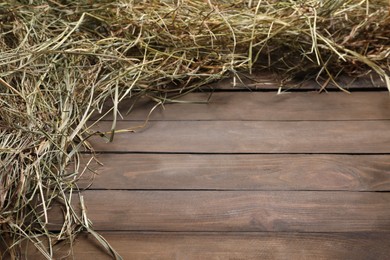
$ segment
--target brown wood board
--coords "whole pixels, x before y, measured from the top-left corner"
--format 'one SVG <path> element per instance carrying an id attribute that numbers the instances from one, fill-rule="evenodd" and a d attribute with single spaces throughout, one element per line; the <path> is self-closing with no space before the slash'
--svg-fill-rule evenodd
<path id="1" fill-rule="evenodd" d="M 288 122 L 284 121 L 278 122 L 238 121 L 158 121 L 150 123 L 144 128 L 135 133 L 119 133 L 115 135 L 115 142 L 109 143 L 99 137 L 91 138 L 91 142 L 96 151 L 115 152 L 173 152 L 196 153 L 349 153 L 353 154 L 366 153 L 390 153 L 390 121 L 316 121 L 310 122 L 306 121 Z M 117 129 L 125 129 L 134 127 L 142 122 L 118 122 Z M 101 131 L 108 131 L 111 127 L 111 122 L 101 122 L 93 129 Z"/>
<path id="2" fill-rule="evenodd" d="M 257 70 L 251 74 L 245 73 L 239 73 L 235 80 L 233 74 L 219 81 L 202 87 L 202 88 L 209 89 L 209 88 L 223 90 L 242 89 L 249 90 L 277 90 L 280 88 L 283 90 L 294 90 L 298 89 L 305 90 L 320 90 L 328 80 L 328 78 L 322 79 L 318 79 L 317 83 L 315 79 L 299 79 L 291 80 L 282 84 L 282 80 L 285 76 L 267 71 Z M 386 82 L 373 72 L 369 75 L 356 77 L 346 75 L 342 75 L 336 78 L 337 85 L 330 81 L 326 86 L 326 90 L 340 90 L 339 86 L 346 90 L 372 89 L 374 90 L 380 88 L 386 88 Z M 304 78 L 307 75 L 303 74 Z"/>
<path id="3" fill-rule="evenodd" d="M 151 233 L 126 232 L 103 232 L 102 234 L 124 259 L 137 259 L 141 260 L 162 259 L 194 260 L 213 259 L 289 259 L 321 259 L 326 260 L 330 259 L 339 260 L 350 259 L 359 260 L 374 259 L 378 260 L 387 259 L 390 254 L 390 233 L 333 233 L 315 234 L 309 233 L 305 234 L 293 233 L 259 233 L 255 232 L 247 233 L 162 233 L 155 232 Z M 78 238 L 74 246 L 75 259 L 94 260 L 107 260 L 111 258 L 94 240 L 91 236 L 83 235 Z M 42 259 L 29 245 L 31 259 Z"/>
<path id="4" fill-rule="evenodd" d="M 342 93 L 318 93 L 314 92 L 298 93 L 286 93 L 278 95 L 273 92 L 269 93 L 255 92 L 250 93 L 240 92 L 219 92 L 211 94 L 207 93 L 192 93 L 178 100 L 186 103 L 168 103 L 155 109 L 149 119 L 152 120 L 270 120 L 274 121 L 281 120 L 367 120 L 390 119 L 390 96 L 388 92 L 358 92 L 350 94 Z M 157 104 L 144 97 L 136 103 L 131 113 L 127 114 L 134 101 L 130 100 L 123 101 L 118 108 L 121 113 L 118 117 L 121 120 L 145 120 L 153 107 Z M 112 120 L 112 113 L 108 113 L 104 120 Z M 99 115 L 94 115 L 95 120 L 105 113 Z"/>
<path id="5" fill-rule="evenodd" d="M 390 253 L 390 193 L 373 191 L 388 191 L 390 186 L 390 97 L 387 92 L 360 92 L 349 95 L 342 93 L 294 93 L 279 95 L 272 93 L 229 93 L 217 92 L 212 96 L 209 104 L 165 104 L 165 110 L 157 109 L 146 127 L 133 133 L 116 133 L 114 143 L 107 143 L 97 136 L 89 139 L 96 150 L 103 153 L 97 156 L 105 166 L 89 165 L 100 173 L 89 190 L 83 192 L 89 217 L 93 224 L 125 259 L 333 259 L 387 259 Z M 89 236 L 81 236 L 75 246 L 76 258 L 110 259 Z M 141 125 L 152 105 L 143 99 L 131 114 L 118 122 L 117 130 Z M 194 93 L 181 100 L 185 102 L 206 100 L 209 93 Z M 61 214 L 58 207 L 52 210 L 51 226 L 55 232 Z M 111 128 L 110 115 L 92 129 L 106 131 Z M 86 188 L 91 173 L 87 171 L 79 185 Z M 122 112 L 129 105 L 123 102 Z M 91 155 L 85 154 L 84 159 L 88 159 Z"/>
<path id="6" fill-rule="evenodd" d="M 215 154 L 211 155 L 187 154 L 102 154 L 96 157 L 103 165 L 95 163 L 87 165 L 92 171 L 87 171 L 78 183 L 80 187 L 87 187 L 91 182 L 91 177 L 95 177 L 91 189 L 174 189 L 183 190 L 187 189 L 196 190 L 208 189 L 213 190 L 335 190 L 358 191 L 390 191 L 390 155 L 254 155 L 232 155 L 228 154 L 222 155 Z M 89 161 L 90 155 L 83 155 L 84 166 Z M 99 174 L 94 176 L 93 170 Z"/>
<path id="7" fill-rule="evenodd" d="M 161 231 L 238 231 L 245 232 L 261 231 L 284 232 L 390 232 L 390 193 L 365 192 L 297 191 L 158 191 L 95 190 L 91 190 L 84 193 L 89 218 L 91 219 L 96 230 Z M 53 223 L 58 223 L 61 214 L 54 210 L 52 217 Z"/>

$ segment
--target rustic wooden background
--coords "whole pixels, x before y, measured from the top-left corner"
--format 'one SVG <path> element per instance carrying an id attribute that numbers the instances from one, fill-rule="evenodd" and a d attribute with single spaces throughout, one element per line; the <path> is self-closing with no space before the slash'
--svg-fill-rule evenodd
<path id="1" fill-rule="evenodd" d="M 147 126 L 132 133 L 117 133 L 112 144 L 97 137 L 91 141 L 103 166 L 93 164 L 89 167 L 99 172 L 90 188 L 84 192 L 88 213 L 95 227 L 125 259 L 387 259 L 390 255 L 390 159 L 390 97 L 387 91 L 370 91 L 362 88 L 349 94 L 338 92 L 320 93 L 309 91 L 276 95 L 276 91 L 268 92 L 219 88 L 212 96 L 209 103 L 204 103 L 210 96 L 208 91 L 190 94 L 182 99 L 183 103 L 165 104 L 153 113 Z M 109 254 L 95 242 L 91 235 L 84 235 L 77 240 L 74 250 L 75 259 L 110 259 Z M 123 115 L 117 125 L 117 130 L 141 126 L 153 104 L 146 99 L 138 104 L 130 115 Z M 112 123 L 109 115 L 93 129 L 108 131 Z M 87 172 L 79 184 L 85 188 L 90 182 L 91 172 Z M 86 162 L 91 156 L 84 154 Z"/>

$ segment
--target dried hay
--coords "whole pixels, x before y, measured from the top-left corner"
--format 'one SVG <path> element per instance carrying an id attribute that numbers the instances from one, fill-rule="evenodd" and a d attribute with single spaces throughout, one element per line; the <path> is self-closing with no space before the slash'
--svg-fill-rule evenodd
<path id="1" fill-rule="evenodd" d="M 8 246 L 8 254 L 18 257 L 18 247 L 28 239 L 48 259 L 53 258 L 53 246 L 62 241 L 71 242 L 80 231 L 89 231 L 111 252 L 113 257 L 120 258 L 93 229 L 85 213 L 76 211 L 72 205 L 84 203 L 76 182 L 85 170 L 80 167 L 80 150 L 90 149 L 86 140 L 94 134 L 86 124 L 94 112 L 99 111 L 107 100 L 112 100 L 114 105 L 110 111 L 116 116 L 118 103 L 127 97 L 147 96 L 161 104 L 193 91 L 230 73 L 239 78 L 239 72 L 269 69 L 283 75 L 285 81 L 302 74 L 326 81 L 318 89 L 325 89 L 329 81 L 337 85 L 338 74 L 355 76 L 379 74 L 390 90 L 389 70 L 390 36 L 389 2 L 385 0 L 370 0 L 252 1 L 170 1 L 166 0 L 156 1 L 72 1 L 68 0 L 28 1 L 8 0 L 0 4 L 0 234 L 2 242 Z M 60 204 L 65 218 L 61 227 L 54 232 L 50 227 L 51 220 L 50 209 Z M 110 138 L 112 140 L 115 127 L 114 119 Z"/>

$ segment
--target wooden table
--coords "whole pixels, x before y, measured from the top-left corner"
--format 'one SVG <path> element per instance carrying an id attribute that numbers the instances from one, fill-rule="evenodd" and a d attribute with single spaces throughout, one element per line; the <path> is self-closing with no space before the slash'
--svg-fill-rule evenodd
<path id="1" fill-rule="evenodd" d="M 182 99 L 183 103 L 167 104 L 155 110 L 147 126 L 132 133 L 117 133 L 112 144 L 96 137 L 92 142 L 104 166 L 90 166 L 99 172 L 90 188 L 84 192 L 88 213 L 95 227 L 125 259 L 355 259 L 388 259 L 390 255 L 390 149 L 390 95 L 384 91 L 362 91 L 349 94 L 338 92 L 323 93 L 309 92 L 284 93 L 249 91 L 218 91 L 212 95 L 209 103 L 201 103 L 208 99 L 210 93 L 193 93 Z M 75 259 L 110 259 L 109 255 L 88 235 L 79 238 L 75 245 Z M 132 113 L 117 122 L 117 129 L 133 128 L 142 124 L 153 104 L 142 99 Z M 93 129 L 108 131 L 112 123 L 109 115 Z M 88 185 L 87 174 L 79 186 Z"/>

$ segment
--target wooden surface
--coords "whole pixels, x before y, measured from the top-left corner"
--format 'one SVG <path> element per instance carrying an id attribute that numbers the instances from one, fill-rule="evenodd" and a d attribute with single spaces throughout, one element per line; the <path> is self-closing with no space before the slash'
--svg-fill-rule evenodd
<path id="1" fill-rule="evenodd" d="M 211 154 L 134 154 L 130 156 L 126 154 L 114 154 L 101 154 L 97 158 L 104 165 L 100 166 L 96 163 L 89 164 L 90 168 L 100 173 L 92 183 L 92 189 L 131 190 L 137 189 L 146 190 L 263 190 L 295 190 L 310 191 L 314 190 L 351 191 L 390 191 L 390 155 L 307 155 L 275 154 L 269 155 Z M 87 171 L 82 177 L 79 183 L 80 187 L 86 187 L 91 184 L 92 172 Z M 90 156 L 84 154 L 84 161 L 87 162 Z"/>
<path id="2" fill-rule="evenodd" d="M 311 80 L 297 79 L 282 85 L 283 76 L 277 74 L 273 74 L 268 71 L 255 71 L 252 75 L 244 73 L 239 73 L 234 81 L 233 75 L 222 80 L 204 88 L 209 88 L 225 90 L 240 89 L 249 90 L 274 90 L 282 87 L 282 90 L 320 90 L 323 85 L 328 79 L 319 79 L 318 82 Z M 384 81 L 378 77 L 374 72 L 369 75 L 359 77 L 341 76 L 337 78 L 337 83 L 346 90 L 372 89 L 376 89 L 380 88 L 386 90 L 386 85 Z M 340 90 L 337 86 L 331 82 L 325 87 L 328 90 Z"/>
<path id="3" fill-rule="evenodd" d="M 107 143 L 104 139 L 97 137 L 92 139 L 94 147 L 97 151 L 114 152 L 132 152 L 209 153 L 338 153 L 358 154 L 371 153 L 390 153 L 390 120 L 379 120 L 377 121 L 274 121 L 270 122 L 258 121 L 160 121 L 150 122 L 148 126 L 135 133 L 120 133 L 116 134 L 114 143 Z M 142 123 L 134 124 L 126 122 L 117 122 L 117 129 L 123 129 L 132 128 Z M 101 122 L 96 129 L 105 131 L 109 131 L 111 122 Z"/>
<path id="4" fill-rule="evenodd" d="M 235 232 L 215 233 L 207 232 L 197 233 L 181 232 L 177 233 L 173 232 L 102 232 L 102 234 L 121 255 L 125 259 L 181 259 L 196 260 L 243 259 L 247 260 L 270 259 L 286 260 L 295 259 L 308 259 L 339 260 L 352 259 L 356 260 L 379 259 L 387 259 L 390 254 L 390 235 L 386 233 L 303 233 L 273 232 Z M 83 236 L 77 242 L 74 249 L 77 259 L 92 260 L 105 260 L 109 258 L 91 236 Z M 41 259 L 37 254 L 33 254 L 31 259 Z"/>
<path id="5" fill-rule="evenodd" d="M 291 93 L 284 93 L 279 95 L 275 92 L 219 92 L 217 93 L 193 93 L 183 97 L 178 100 L 179 103 L 168 103 L 158 107 L 154 111 L 150 116 L 150 120 L 222 120 L 226 121 L 243 120 L 279 121 L 300 120 L 319 120 L 323 121 L 332 120 L 375 120 L 390 119 L 390 94 L 387 92 L 355 92 L 351 94 L 340 92 L 321 93 L 313 92 Z M 127 114 L 128 110 L 129 102 L 126 102 L 119 106 L 123 113 L 118 117 L 124 120 L 145 120 L 155 103 L 147 98 L 142 98 L 136 104 L 129 114 Z M 112 121 L 112 113 L 108 113 L 104 120 Z M 106 109 L 100 114 L 96 114 L 95 119 L 100 117 L 108 110 Z"/>
<path id="6" fill-rule="evenodd" d="M 107 143 L 98 136 L 90 139 L 101 165 L 95 162 L 91 163 L 79 182 L 80 188 L 88 187 L 94 171 L 98 172 L 90 188 L 83 192 L 89 216 L 95 229 L 103 235 L 125 259 L 389 259 L 390 251 L 390 98 L 388 92 L 322 93 L 305 92 L 276 95 L 271 92 L 218 92 L 213 94 L 208 104 L 170 104 L 156 110 L 146 127 L 135 132 L 117 133 L 113 143 Z M 77 239 L 74 250 L 76 259 L 110 259 L 110 255 L 89 235 L 85 235 Z M 117 129 L 132 128 L 142 124 L 151 106 L 145 99 L 132 113 L 117 122 Z M 110 114 L 105 120 L 91 128 L 104 132 L 111 128 Z M 207 98 L 208 93 L 194 93 L 182 100 L 200 101 Z M 54 223 L 60 219 L 60 213 L 51 218 Z M 87 162 L 92 155 L 84 154 L 83 161 Z M 30 251 L 34 259 L 39 259 L 35 252 Z"/>
<path id="7" fill-rule="evenodd" d="M 390 232 L 390 194 L 385 193 L 361 192 L 293 191 L 162 191 L 91 190 L 84 193 L 88 214 L 97 230 L 136 231 L 220 232 L 235 231 L 249 232 L 253 231 L 286 232 L 364 232 L 370 231 L 381 232 Z"/>

